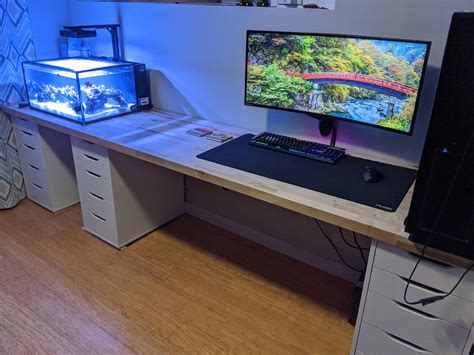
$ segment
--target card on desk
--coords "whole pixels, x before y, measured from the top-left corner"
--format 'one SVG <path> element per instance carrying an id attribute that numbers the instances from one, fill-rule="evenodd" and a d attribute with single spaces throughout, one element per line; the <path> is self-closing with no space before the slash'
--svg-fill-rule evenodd
<path id="1" fill-rule="evenodd" d="M 194 128 L 186 132 L 188 134 L 200 137 L 203 137 L 208 135 L 212 133 L 212 131 L 204 128 L 196 127 L 198 128 Z"/>
<path id="2" fill-rule="evenodd" d="M 225 142 L 233 138 L 233 136 L 223 133 L 218 133 L 216 132 L 206 136 L 207 139 L 219 142 Z"/>

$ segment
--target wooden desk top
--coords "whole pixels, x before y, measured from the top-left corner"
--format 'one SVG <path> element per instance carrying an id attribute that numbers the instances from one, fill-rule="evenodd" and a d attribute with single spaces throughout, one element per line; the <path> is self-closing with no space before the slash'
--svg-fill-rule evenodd
<path id="1" fill-rule="evenodd" d="M 197 155 L 221 144 L 207 139 L 186 134 L 189 129 L 200 127 L 230 134 L 236 137 L 246 133 L 257 133 L 235 127 L 182 115 L 155 111 L 141 112 L 93 123 L 86 126 L 28 108 L 19 109 L 15 106 L 6 106 L 1 109 L 7 113 L 64 133 L 73 136 L 93 142 L 108 148 L 184 174 L 255 198 L 356 232 L 410 251 L 420 251 L 422 247 L 408 240 L 408 234 L 404 232 L 404 221 L 408 213 L 413 187 L 410 190 L 396 211 L 391 213 L 321 193 L 196 158 Z M 428 249 L 426 255 L 440 259 L 444 261 L 462 266 L 468 266 L 472 262 L 447 253 Z"/>

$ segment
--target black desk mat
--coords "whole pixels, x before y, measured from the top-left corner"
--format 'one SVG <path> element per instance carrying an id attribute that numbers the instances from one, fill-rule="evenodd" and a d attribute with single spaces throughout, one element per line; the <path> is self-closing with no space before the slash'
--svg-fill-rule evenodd
<path id="1" fill-rule="evenodd" d="M 250 145 L 249 142 L 254 135 L 246 134 L 199 155 L 198 158 L 291 184 L 387 211 L 393 212 L 397 209 L 416 177 L 416 170 L 409 169 L 378 162 L 347 156 L 337 163 L 333 165 Z M 384 175 L 384 179 L 376 183 L 368 183 L 362 180 L 361 176 L 366 166 L 374 166 Z"/>

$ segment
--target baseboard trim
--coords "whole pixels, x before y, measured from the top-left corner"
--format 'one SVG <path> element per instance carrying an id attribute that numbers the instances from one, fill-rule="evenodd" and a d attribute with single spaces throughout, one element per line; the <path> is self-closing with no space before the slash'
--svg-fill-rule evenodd
<path id="1" fill-rule="evenodd" d="M 314 255 L 269 235 L 255 230 L 228 218 L 221 216 L 192 204 L 185 202 L 185 213 L 212 224 L 273 250 L 316 268 L 343 279 L 355 284 L 361 274 L 346 268 L 343 264 Z"/>

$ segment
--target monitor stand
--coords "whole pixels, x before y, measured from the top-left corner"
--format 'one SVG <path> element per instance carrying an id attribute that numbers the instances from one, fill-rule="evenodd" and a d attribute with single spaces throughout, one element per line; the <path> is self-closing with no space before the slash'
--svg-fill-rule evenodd
<path id="1" fill-rule="evenodd" d="M 319 128 L 320 134 L 324 137 L 329 136 L 327 135 L 331 134 L 331 140 L 329 145 L 331 146 L 335 146 L 336 142 L 337 135 L 337 131 L 334 119 L 329 117 L 323 116 L 321 116 L 317 114 L 307 114 L 311 117 L 319 120 Z"/>

